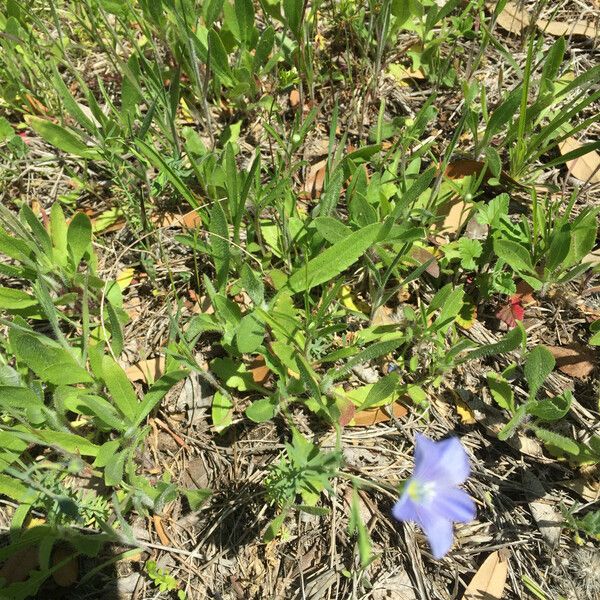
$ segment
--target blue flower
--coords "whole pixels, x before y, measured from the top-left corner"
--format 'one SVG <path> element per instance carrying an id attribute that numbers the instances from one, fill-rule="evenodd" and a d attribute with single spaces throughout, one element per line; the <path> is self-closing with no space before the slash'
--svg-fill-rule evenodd
<path id="1" fill-rule="evenodd" d="M 469 522 L 477 516 L 474 502 L 468 494 L 457 486 L 466 480 L 470 472 L 468 457 L 458 438 L 451 438 L 437 442 L 417 433 L 415 453 L 415 467 L 413 475 L 405 484 L 402 495 L 392 509 L 393 516 L 400 521 L 413 521 L 420 525 L 428 538 L 434 559 L 441 559 L 453 545 L 453 522 Z"/>

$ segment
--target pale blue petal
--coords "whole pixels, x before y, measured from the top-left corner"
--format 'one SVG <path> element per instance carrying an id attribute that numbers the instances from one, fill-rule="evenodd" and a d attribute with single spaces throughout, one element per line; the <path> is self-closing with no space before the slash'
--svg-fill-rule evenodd
<path id="1" fill-rule="evenodd" d="M 392 511 L 393 516 L 398 520 L 403 521 L 418 521 L 417 511 L 416 513 L 417 505 L 410 497 L 409 494 L 405 492 L 396 503 L 393 508 Z"/>
<path id="2" fill-rule="evenodd" d="M 429 439 L 417 432 L 416 437 L 415 460 L 414 478 L 421 482 L 434 482 L 439 486 L 453 486 L 463 483 L 467 478 L 470 472 L 468 456 L 458 438 L 451 438 L 437 442 Z"/>
<path id="3" fill-rule="evenodd" d="M 476 519 L 476 508 L 473 499 L 463 490 L 456 488 L 446 488 L 438 491 L 433 498 L 431 503 L 428 507 L 431 511 L 443 518 L 453 521 L 465 523 Z"/>
<path id="4" fill-rule="evenodd" d="M 417 510 L 419 524 L 422 528 L 426 535 L 431 548 L 434 559 L 441 559 L 450 549 L 453 542 L 453 529 L 452 522 L 444 518 L 428 507 L 419 507 Z"/>

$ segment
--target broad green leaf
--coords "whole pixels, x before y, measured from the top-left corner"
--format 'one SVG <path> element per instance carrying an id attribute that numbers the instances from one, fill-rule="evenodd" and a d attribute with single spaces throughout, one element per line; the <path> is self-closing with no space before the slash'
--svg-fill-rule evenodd
<path id="1" fill-rule="evenodd" d="M 514 400 L 514 392 L 509 382 L 505 378 L 498 374 L 490 371 L 486 376 L 489 388 L 493 398 L 500 407 L 503 408 L 511 413 L 513 413 L 515 409 Z"/>
<path id="2" fill-rule="evenodd" d="M 114 459 L 115 454 L 121 445 L 121 441 L 119 439 L 115 439 L 104 443 L 99 449 L 94 461 L 94 465 L 101 468 L 106 466 L 110 461 Z"/>
<path id="3" fill-rule="evenodd" d="M 338 219 L 326 216 L 319 216 L 311 222 L 310 227 L 315 229 L 327 242 L 333 244 L 342 240 L 351 234 L 353 230 Z"/>
<path id="4" fill-rule="evenodd" d="M 0 473 L 0 495 L 5 496 L 14 500 L 17 502 L 25 504 L 32 503 L 35 499 L 37 494 L 33 489 L 29 488 L 19 480 L 2 473 Z"/>
<path id="5" fill-rule="evenodd" d="M 247 45 L 251 43 L 255 35 L 256 31 L 254 24 L 254 9 L 252 0 L 235 0 L 235 12 L 238 24 L 240 37 L 242 42 Z"/>
<path id="6" fill-rule="evenodd" d="M 362 410 L 385 403 L 392 400 L 399 383 L 399 376 L 395 373 L 391 373 L 381 379 L 371 387 L 363 403 L 358 408 L 358 410 Z"/>
<path id="7" fill-rule="evenodd" d="M 253 402 L 245 411 L 246 416 L 253 421 L 257 423 L 261 423 L 272 419 L 277 413 L 279 408 L 277 398 L 274 396 L 267 398 L 262 398 Z"/>
<path id="8" fill-rule="evenodd" d="M 532 264 L 530 252 L 520 244 L 511 240 L 499 239 L 495 239 L 493 245 L 494 251 L 497 256 L 511 267 L 517 270 L 535 274 Z"/>
<path id="9" fill-rule="evenodd" d="M 289 28 L 294 35 L 299 40 L 301 37 L 301 30 L 304 7 L 304 0 L 283 0 L 283 12 Z"/>
<path id="10" fill-rule="evenodd" d="M 227 428 L 232 423 L 233 417 L 233 409 L 234 407 L 230 397 L 226 396 L 217 390 L 213 397 L 211 413 L 212 417 L 213 427 L 217 432 L 221 432 Z"/>
<path id="11" fill-rule="evenodd" d="M 526 408 L 526 404 L 522 404 L 524 405 L 519 406 L 510 420 L 502 429 L 498 434 L 498 439 L 504 441 L 508 439 L 513 436 L 517 429 L 521 424 L 524 420 L 527 414 Z"/>
<path id="12" fill-rule="evenodd" d="M 25 115 L 25 121 L 30 127 L 47 142 L 66 153 L 85 158 L 99 158 L 98 152 L 90 148 L 84 143 L 80 137 L 71 131 L 48 120 L 43 118 L 31 115 Z"/>
<path id="13" fill-rule="evenodd" d="M 92 226 L 89 217 L 83 213 L 77 212 L 69 225 L 67 233 L 67 245 L 75 266 L 76 268 L 87 251 L 91 253 L 92 235 Z"/>
<path id="14" fill-rule="evenodd" d="M 95 457 L 99 451 L 99 447 L 83 437 L 69 432 L 46 430 L 39 430 L 33 429 L 25 433 L 19 434 L 20 437 L 34 441 L 53 447 L 58 447 L 69 453 Z"/>
<path id="15" fill-rule="evenodd" d="M 288 287 L 295 293 L 301 292 L 326 282 L 338 275 L 354 263 L 376 242 L 382 226 L 378 222 L 367 226 L 349 235 L 324 251 L 305 265 L 298 268 L 292 273 L 288 280 Z"/>
<path id="16" fill-rule="evenodd" d="M 525 379 L 529 387 L 529 394 L 530 398 L 534 399 L 548 376 L 553 371 L 555 364 L 555 359 L 549 350 L 542 346 L 537 346 L 527 354 L 524 370 Z"/>
<path id="17" fill-rule="evenodd" d="M 208 31 L 208 44 L 210 60 L 210 67 L 219 78 L 227 85 L 231 85 L 232 81 L 230 68 L 227 53 L 220 37 L 213 27 Z"/>
<path id="18" fill-rule="evenodd" d="M 580 453 L 580 447 L 576 442 L 560 434 L 539 427 L 535 427 L 534 430 L 535 435 L 545 444 L 563 451 L 571 455 L 576 456 Z"/>
<path id="19" fill-rule="evenodd" d="M 217 276 L 216 286 L 218 291 L 223 290 L 226 284 L 229 270 L 230 254 L 230 246 L 228 225 L 225 213 L 220 202 L 215 201 L 211 210 L 209 228 L 210 234 L 211 252 L 215 265 Z"/>
<path id="20" fill-rule="evenodd" d="M 255 352 L 263 342 L 265 331 L 264 323 L 258 318 L 253 311 L 243 317 L 239 323 L 236 334 L 237 346 L 238 350 L 243 354 L 249 354 Z"/>
<path id="21" fill-rule="evenodd" d="M 66 266 L 68 257 L 67 240 L 67 225 L 62 208 L 59 202 L 54 202 L 51 209 L 50 224 L 51 238 L 53 247 L 52 254 L 53 260 L 62 266 Z"/>
<path id="22" fill-rule="evenodd" d="M 204 488 L 192 489 L 183 489 L 179 490 L 184 494 L 188 502 L 189 506 L 192 511 L 196 511 L 200 509 L 200 508 L 212 494 L 212 490 Z"/>
<path id="23" fill-rule="evenodd" d="M 564 417 L 569 411 L 572 399 L 571 391 L 567 390 L 560 395 L 530 402 L 527 405 L 527 412 L 532 415 L 544 421 L 557 421 Z"/>
<path id="24" fill-rule="evenodd" d="M 102 377 L 115 405 L 130 422 L 135 422 L 141 407 L 134 389 L 125 372 L 114 360 L 111 356 L 105 354 L 102 358 Z"/>
<path id="25" fill-rule="evenodd" d="M 241 278 L 242 284 L 255 306 L 261 306 L 264 301 L 264 290 L 265 292 L 264 284 L 259 276 L 252 269 L 247 263 L 244 263 L 241 270 Z"/>
<path id="26" fill-rule="evenodd" d="M 245 367 L 243 363 L 237 363 L 229 358 L 218 358 L 211 362 L 211 371 L 228 387 L 236 389 L 243 392 L 256 388 L 252 375 Z"/>
<path id="27" fill-rule="evenodd" d="M 133 425 L 139 426 L 148 415 L 158 404 L 175 384 L 189 375 L 189 371 L 182 369 L 181 370 L 171 371 L 166 373 L 156 381 L 153 384 L 144 396 L 137 410 L 137 416 Z"/>
<path id="28" fill-rule="evenodd" d="M 106 465 L 104 469 L 104 481 L 107 486 L 117 486 L 122 482 L 125 462 L 128 450 L 122 450 L 115 455 Z"/>
<path id="29" fill-rule="evenodd" d="M 9 310 L 20 310 L 32 307 L 38 303 L 35 298 L 23 291 L 17 289 L 0 286 L 0 309 Z"/>
<path id="30" fill-rule="evenodd" d="M 70 384 L 91 382 L 92 378 L 86 370 L 82 368 L 68 351 L 46 337 L 12 328 L 9 333 L 10 344 L 18 359 L 26 365 L 45 382 L 55 385 L 70 385 Z"/>

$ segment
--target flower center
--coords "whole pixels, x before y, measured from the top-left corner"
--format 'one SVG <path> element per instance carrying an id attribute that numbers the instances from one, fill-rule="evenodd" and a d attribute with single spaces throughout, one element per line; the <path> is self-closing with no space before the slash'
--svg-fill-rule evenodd
<path id="1" fill-rule="evenodd" d="M 436 482 L 421 482 L 415 479 L 411 479 L 408 483 L 407 488 L 407 492 L 410 498 L 415 502 L 421 504 L 429 504 L 435 495 L 436 491 Z"/>

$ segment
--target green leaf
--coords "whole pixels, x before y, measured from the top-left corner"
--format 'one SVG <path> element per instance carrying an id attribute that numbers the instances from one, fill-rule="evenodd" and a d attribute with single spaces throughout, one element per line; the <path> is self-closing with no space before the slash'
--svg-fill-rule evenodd
<path id="1" fill-rule="evenodd" d="M 367 226 L 347 236 L 311 260 L 307 264 L 296 269 L 290 276 L 288 280 L 288 287 L 295 293 L 301 292 L 326 282 L 342 272 L 362 257 L 369 247 L 376 242 L 382 226 L 378 222 Z"/>
<path id="2" fill-rule="evenodd" d="M 52 447 L 56 446 L 69 453 L 95 457 L 99 451 L 99 447 L 88 440 L 78 435 L 68 432 L 31 429 L 27 433 L 17 434 L 24 439 L 28 439 Z"/>
<path id="3" fill-rule="evenodd" d="M 216 286 L 219 291 L 224 289 L 227 279 L 229 270 L 230 252 L 229 230 L 225 213 L 219 201 L 215 201 L 211 210 L 209 229 L 210 234 L 211 250 L 217 274 L 217 279 Z"/>
<path id="4" fill-rule="evenodd" d="M 527 405 L 523 404 L 516 409 L 513 416 L 510 420 L 502 429 L 498 434 L 498 440 L 504 441 L 508 439 L 513 436 L 517 429 L 521 424 L 524 420 L 527 414 Z"/>
<path id="5" fill-rule="evenodd" d="M 557 396 L 527 403 L 527 412 L 532 415 L 544 421 L 557 421 L 564 417 L 569 411 L 572 400 L 572 394 L 568 389 L 564 392 Z"/>
<path id="6" fill-rule="evenodd" d="M 223 431 L 232 423 L 233 417 L 233 409 L 234 407 L 230 397 L 225 395 L 218 391 L 216 391 L 213 397 L 212 407 L 211 411 L 213 426 L 215 430 L 219 433 Z"/>
<path id="7" fill-rule="evenodd" d="M 461 285 L 457 288 L 452 290 L 448 295 L 441 308 L 440 312 L 433 325 L 433 329 L 436 331 L 445 332 L 456 318 L 460 312 L 463 306 L 464 292 Z"/>
<path id="8" fill-rule="evenodd" d="M 221 79 L 224 84 L 228 85 L 232 85 L 231 71 L 229 65 L 227 53 L 220 37 L 214 28 L 211 28 L 208 32 L 208 46 L 210 58 L 210 66 L 216 75 Z"/>
<path id="9" fill-rule="evenodd" d="M 121 442 L 118 438 L 104 443 L 99 449 L 94 462 L 94 466 L 101 467 L 99 468 L 105 467 L 108 463 L 114 459 L 114 456 L 120 446 Z"/>
<path id="10" fill-rule="evenodd" d="M 84 143 L 80 137 L 71 131 L 48 120 L 43 118 L 31 115 L 25 115 L 25 121 L 30 127 L 47 142 L 66 153 L 85 158 L 99 158 L 98 152 L 90 148 Z"/>
<path id="11" fill-rule="evenodd" d="M 115 455 L 106 465 L 104 469 L 104 481 L 107 486 L 117 486 L 121 483 L 123 479 L 124 467 L 127 456 L 127 450 L 122 450 Z"/>
<path id="12" fill-rule="evenodd" d="M 580 452 L 580 447 L 576 442 L 560 434 L 538 427 L 534 427 L 534 433 L 543 443 L 551 447 L 554 447 L 576 457 Z"/>
<path id="13" fill-rule="evenodd" d="M 498 374 L 490 371 L 486 376 L 489 388 L 493 398 L 500 407 L 508 411 L 512 414 L 515 410 L 514 397 L 514 392 L 509 382 L 505 378 Z"/>
<path id="14" fill-rule="evenodd" d="M 241 41 L 248 46 L 251 43 L 256 33 L 256 30 L 254 24 L 254 9 L 252 0 L 235 0 L 235 12 L 238 24 Z"/>
<path id="15" fill-rule="evenodd" d="M 104 354 L 102 358 L 101 371 L 102 369 L 102 377 L 115 405 L 127 419 L 130 422 L 135 422 L 140 406 L 136 393 L 125 372 L 114 360 L 111 356 Z"/>
<path id="16" fill-rule="evenodd" d="M 310 227 L 315 229 L 327 242 L 333 244 L 342 240 L 351 234 L 353 230 L 338 219 L 326 216 L 319 216 L 311 222 Z"/>
<path id="17" fill-rule="evenodd" d="M 265 333 L 265 326 L 257 316 L 255 312 L 251 312 L 243 317 L 239 323 L 236 334 L 237 346 L 238 350 L 243 354 L 249 354 L 254 352 L 259 348 L 263 341 Z"/>
<path id="18" fill-rule="evenodd" d="M 278 413 L 279 405 L 276 396 L 272 396 L 267 398 L 262 398 L 253 402 L 246 410 L 245 413 L 248 418 L 257 423 L 263 423 L 273 418 Z"/>
<path id="19" fill-rule="evenodd" d="M 494 252 L 499 258 L 518 271 L 522 271 L 535 274 L 532 264 L 531 256 L 527 249 L 520 244 L 511 240 L 499 239 L 495 239 L 493 243 Z"/>
<path id="20" fill-rule="evenodd" d="M 92 226 L 89 217 L 83 213 L 77 212 L 69 225 L 67 233 L 67 244 L 73 263 L 76 268 L 86 253 L 91 253 L 92 235 Z"/>
<path id="21" fill-rule="evenodd" d="M 526 333 L 521 322 L 517 322 L 517 326 L 510 331 L 498 342 L 481 346 L 469 353 L 463 362 L 485 357 L 506 353 L 515 350 L 524 344 L 526 337 Z"/>
<path id="22" fill-rule="evenodd" d="M 9 497 L 17 502 L 24 504 L 31 504 L 35 499 L 37 494 L 34 490 L 29 488 L 20 481 L 0 472 L 0 495 Z"/>
<path id="23" fill-rule="evenodd" d="M 358 410 L 364 410 L 376 405 L 380 405 L 388 399 L 392 398 L 399 384 L 399 377 L 396 373 L 392 373 L 378 380 L 370 389 L 363 403 L 358 408 Z"/>
<path id="24" fill-rule="evenodd" d="M 227 387 L 236 389 L 243 392 L 256 388 L 252 375 L 245 367 L 243 363 L 237 363 L 229 358 L 217 358 L 211 364 L 211 370 Z"/>
<path id="25" fill-rule="evenodd" d="M 181 489 L 187 500 L 190 508 L 193 511 L 199 510 L 201 507 L 212 494 L 212 490 L 205 488 L 200 488 L 196 489 Z"/>
<path id="26" fill-rule="evenodd" d="M 92 378 L 86 370 L 81 367 L 69 352 L 48 338 L 32 333 L 24 332 L 15 328 L 11 328 L 9 335 L 10 344 L 16 356 L 45 382 L 56 385 L 66 385 L 91 382 Z"/>
<path id="27" fill-rule="evenodd" d="M 32 307 L 38 304 L 37 300 L 33 297 L 25 292 L 17 289 L 9 288 L 0 286 L 0 309 L 9 310 L 20 310 Z"/>
<path id="28" fill-rule="evenodd" d="M 137 411 L 137 416 L 134 423 L 135 426 L 139 426 L 148 415 L 158 404 L 175 384 L 189 375 L 189 371 L 184 369 L 171 371 L 166 373 L 155 382 L 146 393 Z"/>
<path id="29" fill-rule="evenodd" d="M 279 533 L 282 527 L 284 522 L 287 515 L 287 509 L 281 513 L 274 519 L 271 522 L 267 528 L 263 537 L 264 542 L 268 542 L 273 540 Z"/>
<path id="30" fill-rule="evenodd" d="M 264 302 L 264 293 L 265 289 L 262 281 L 259 276 L 255 273 L 247 263 L 244 263 L 241 270 L 241 278 L 242 284 L 252 301 L 257 306 L 261 306 Z"/>
<path id="31" fill-rule="evenodd" d="M 538 392 L 546 379 L 553 370 L 555 366 L 555 359 L 549 350 L 542 346 L 537 346 L 527 354 L 524 370 L 524 375 L 529 387 L 529 397 L 534 400 Z"/>
<path id="32" fill-rule="evenodd" d="M 304 0 L 283 0 L 283 12 L 288 26 L 291 31 L 298 40 L 301 38 L 302 31 L 301 30 L 304 7 Z"/>

